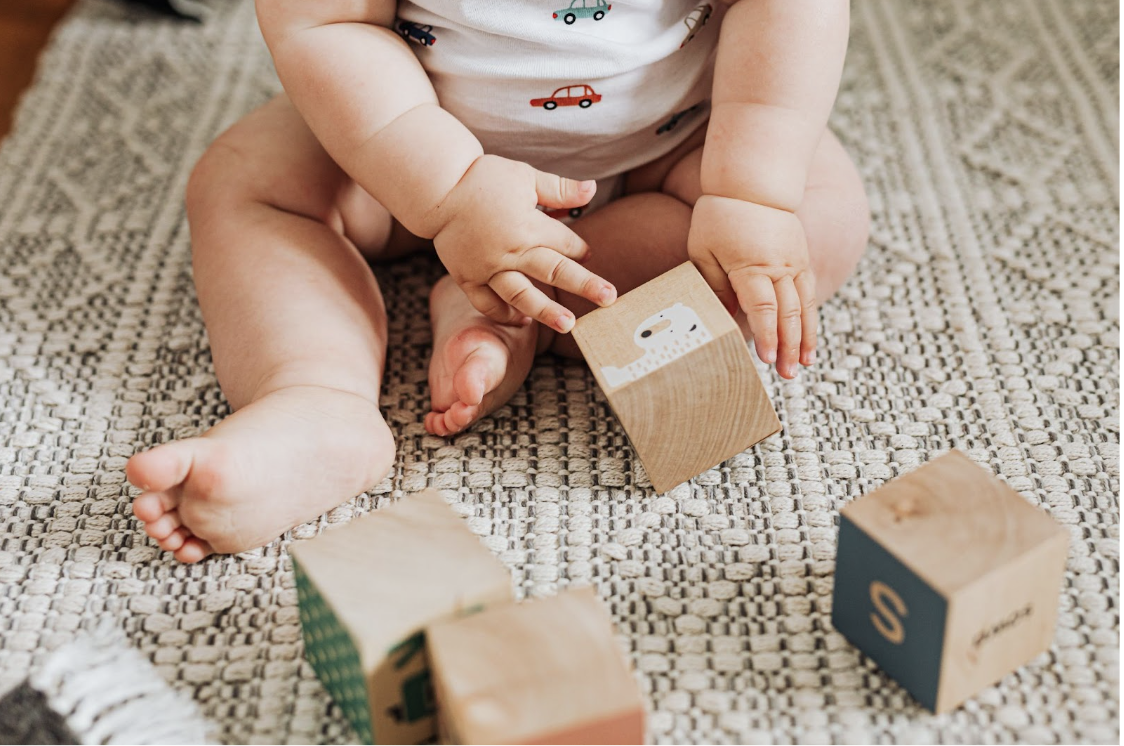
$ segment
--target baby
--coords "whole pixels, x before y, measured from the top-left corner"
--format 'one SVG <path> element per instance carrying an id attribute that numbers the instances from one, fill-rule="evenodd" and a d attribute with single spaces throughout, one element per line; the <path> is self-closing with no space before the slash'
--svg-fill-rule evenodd
<path id="1" fill-rule="evenodd" d="M 577 317 L 686 260 L 692 260 L 731 312 L 742 316 L 759 356 L 787 379 L 815 360 L 816 309 L 853 271 L 867 241 L 868 207 L 855 167 L 826 125 L 839 84 L 849 31 L 848 0 L 509 0 L 257 0 L 259 22 L 285 92 L 236 124 L 213 143 L 192 174 L 186 197 L 193 242 L 194 277 L 220 384 L 235 413 L 201 436 L 164 444 L 130 459 L 127 477 L 142 490 L 133 508 L 148 534 L 183 563 L 257 547 L 380 482 L 394 463 L 394 438 L 378 407 L 387 338 L 386 310 L 368 260 L 382 261 L 432 245 L 449 273 L 431 291 L 430 433 L 451 436 L 503 404 L 522 385 L 538 352 L 578 355 L 569 334 Z"/>

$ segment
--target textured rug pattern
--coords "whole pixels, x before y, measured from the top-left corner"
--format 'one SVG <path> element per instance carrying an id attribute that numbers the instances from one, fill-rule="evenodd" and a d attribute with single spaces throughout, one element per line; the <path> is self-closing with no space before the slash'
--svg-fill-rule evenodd
<path id="1" fill-rule="evenodd" d="M 656 741 L 1029 742 L 1118 742 L 1119 505 L 1117 138 L 1118 16 L 1113 2 L 860 0 L 855 3 L 852 45 L 833 125 L 860 165 L 871 196 L 874 226 L 870 249 L 854 278 L 824 310 L 820 363 L 793 383 L 761 369 L 784 432 L 665 495 L 654 495 L 618 424 L 583 365 L 543 359 L 514 401 L 469 433 L 447 441 L 425 435 L 427 328 L 424 294 L 439 268 L 425 257 L 377 269 L 390 305 L 391 335 L 384 408 L 399 438 L 396 469 L 379 487 L 261 550 L 184 568 L 160 553 L 132 519 L 123 464 L 139 448 L 202 431 L 226 414 L 193 295 L 182 191 L 192 163 L 215 134 L 278 89 L 248 2 L 218 2 L 204 26 L 128 17 L 115 4 L 86 0 L 58 33 L 0 157 L 0 693 L 15 685 L 44 654 L 105 618 L 114 620 L 177 688 L 192 695 L 226 740 L 236 742 L 345 742 L 354 737 L 302 658 L 294 584 L 285 546 L 430 485 L 446 491 L 529 596 L 572 584 L 594 584 L 613 610 L 652 708 L 651 733 Z M 928 716 L 830 627 L 836 514 L 841 505 L 953 447 L 963 449 L 1073 531 L 1054 648 L 949 715 Z"/>

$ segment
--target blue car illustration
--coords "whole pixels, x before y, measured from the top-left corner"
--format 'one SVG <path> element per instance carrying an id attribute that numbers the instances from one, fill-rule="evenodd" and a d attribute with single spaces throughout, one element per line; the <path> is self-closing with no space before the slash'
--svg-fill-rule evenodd
<path id="1" fill-rule="evenodd" d="M 561 20 L 567 25 L 572 25 L 579 18 L 591 18 L 595 21 L 601 20 L 612 6 L 604 0 L 572 0 L 570 6 L 552 13 L 552 17 L 556 20 Z"/>
<path id="2" fill-rule="evenodd" d="M 400 21 L 398 25 L 398 31 L 404 39 L 417 43 L 423 46 L 433 46 L 436 42 L 436 37 L 432 34 L 432 25 L 423 25 L 408 21 Z"/>

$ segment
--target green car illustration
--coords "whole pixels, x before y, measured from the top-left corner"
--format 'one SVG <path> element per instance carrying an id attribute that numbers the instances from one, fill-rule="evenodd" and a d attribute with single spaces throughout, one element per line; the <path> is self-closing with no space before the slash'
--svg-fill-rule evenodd
<path id="1" fill-rule="evenodd" d="M 613 6 L 602 0 L 572 0 L 570 7 L 556 11 L 551 16 L 556 20 L 563 20 L 567 25 L 571 25 L 579 18 L 591 18 L 595 21 L 600 21 Z"/>

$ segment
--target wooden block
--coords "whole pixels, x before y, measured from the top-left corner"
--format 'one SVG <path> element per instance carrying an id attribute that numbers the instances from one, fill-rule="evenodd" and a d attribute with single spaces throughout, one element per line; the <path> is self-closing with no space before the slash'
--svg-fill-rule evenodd
<path id="1" fill-rule="evenodd" d="M 572 334 L 630 439 L 655 489 L 665 491 L 741 452 L 780 430 L 780 423 L 759 378 L 742 332 L 690 261 L 621 296 L 612 306 L 592 311 L 578 320 Z"/>
<path id="2" fill-rule="evenodd" d="M 1053 637 L 1059 594 L 1067 557 L 1068 532 L 999 479 L 958 451 L 953 451 L 849 504 L 842 511 L 832 609 L 832 624 L 915 696 L 924 706 L 938 713 L 946 712 L 1047 649 Z"/>
<path id="3" fill-rule="evenodd" d="M 291 545 L 306 655 L 326 687 L 365 743 L 418 743 L 432 741 L 437 731 L 423 629 L 433 623 L 512 599 L 510 573 L 478 539 L 438 493 L 428 489 L 309 540 Z"/>
<path id="4" fill-rule="evenodd" d="M 644 702 L 617 642 L 613 621 L 594 591 L 584 588 L 529 602 L 494 607 L 472 616 L 435 625 L 427 631 L 442 734 L 452 743 L 479 744 L 531 743 L 574 744 L 582 743 L 633 744 L 644 743 Z"/>

